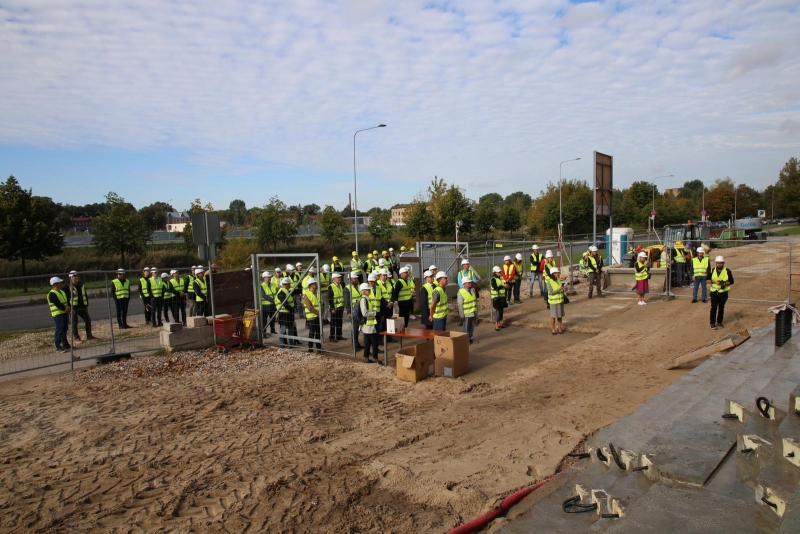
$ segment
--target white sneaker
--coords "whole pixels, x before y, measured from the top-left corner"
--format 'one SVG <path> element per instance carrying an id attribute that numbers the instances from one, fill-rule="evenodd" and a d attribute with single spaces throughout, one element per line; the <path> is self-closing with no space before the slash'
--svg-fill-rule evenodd
<path id="1" fill-rule="evenodd" d="M 414 315 L 410 315 L 410 320 L 415 320 L 418 318 Z"/>
<path id="2" fill-rule="evenodd" d="M 637 305 L 641 305 L 640 306 L 644 304 L 642 301 L 637 301 Z"/>
<path id="3" fill-rule="evenodd" d="M 645 306 L 648 304 L 644 301 L 642 301 L 642 305 L 646 305 Z"/>

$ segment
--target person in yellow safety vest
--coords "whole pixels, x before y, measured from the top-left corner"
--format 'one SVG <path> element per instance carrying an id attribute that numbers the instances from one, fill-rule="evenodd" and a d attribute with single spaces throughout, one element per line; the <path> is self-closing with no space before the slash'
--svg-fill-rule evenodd
<path id="1" fill-rule="evenodd" d="M 172 309 L 173 316 L 175 321 L 181 323 L 186 327 L 186 303 L 187 279 L 180 277 L 178 270 L 171 270 L 170 275 L 171 277 L 169 281 L 174 295 Z"/>
<path id="2" fill-rule="evenodd" d="M 710 281 L 711 311 L 710 316 L 711 328 L 714 329 L 723 327 L 724 310 L 730 288 L 734 283 L 734 279 L 731 271 L 724 264 L 724 256 L 717 256 L 715 259 L 715 266 L 707 270 L 707 277 Z"/>
<path id="3" fill-rule="evenodd" d="M 379 255 L 377 250 L 373 251 L 372 255 L 371 266 L 371 272 L 374 272 L 380 268 L 379 261 Z"/>
<path id="4" fill-rule="evenodd" d="M 683 287 L 685 284 L 685 272 L 686 258 L 684 245 L 682 241 L 675 241 L 674 248 L 675 276 L 675 281 L 676 279 L 675 287 Z"/>
<path id="5" fill-rule="evenodd" d="M 161 273 L 162 285 L 163 318 L 167 322 L 169 322 L 169 312 L 171 312 L 173 304 L 174 295 L 168 272 Z M 178 322 L 174 315 L 173 316 L 173 322 Z"/>
<path id="6" fill-rule="evenodd" d="M 533 297 L 533 289 L 535 281 L 538 280 L 538 283 L 540 291 L 540 295 L 544 295 L 543 281 L 542 274 L 540 270 L 540 265 L 544 258 L 542 254 L 539 251 L 538 245 L 532 245 L 532 252 L 530 256 L 530 270 L 529 293 L 529 297 Z"/>
<path id="7" fill-rule="evenodd" d="M 277 305 L 280 303 L 276 301 L 278 292 L 280 288 L 274 280 L 272 271 L 265 271 L 261 273 L 262 281 L 260 288 L 260 300 L 261 306 L 262 324 L 265 331 L 269 328 L 269 334 L 276 334 L 275 324 L 277 311 Z"/>
<path id="8" fill-rule="evenodd" d="M 196 301 L 196 312 L 197 316 L 203 317 L 207 316 L 207 312 L 212 311 L 208 307 L 208 293 L 207 282 L 205 278 L 205 269 L 201 266 L 195 270 L 196 275 L 194 283 L 194 289 Z"/>
<path id="9" fill-rule="evenodd" d="M 351 251 L 352 258 L 350 262 L 351 274 L 357 274 L 358 276 L 359 284 L 363 283 L 362 266 L 361 261 L 358 256 L 358 251 Z"/>
<path id="10" fill-rule="evenodd" d="M 393 300 L 395 281 L 390 278 L 390 271 L 386 268 L 379 269 L 379 284 L 381 285 L 382 305 L 382 312 L 381 316 L 383 320 L 382 323 L 383 331 L 385 331 L 387 320 L 392 318 L 394 314 L 394 300 Z M 387 336 L 387 342 L 395 342 L 394 338 L 391 336 Z"/>
<path id="11" fill-rule="evenodd" d="M 331 324 L 327 317 L 329 309 L 328 300 L 328 292 L 331 282 L 331 270 L 329 264 L 324 264 L 322 267 L 318 277 L 320 292 L 322 299 L 320 303 L 321 308 L 320 309 L 324 325 Z"/>
<path id="12" fill-rule="evenodd" d="M 421 323 L 428 331 L 433 328 L 431 319 L 429 319 L 433 288 L 435 287 L 433 283 L 433 274 L 429 269 L 423 272 L 423 282 L 420 288 L 420 290 Z"/>
<path id="13" fill-rule="evenodd" d="M 305 311 L 306 325 L 309 331 L 309 338 L 319 340 L 321 340 L 320 309 L 317 293 L 318 281 L 314 278 L 310 278 L 306 288 L 303 292 L 303 304 Z M 322 345 L 318 342 L 308 341 L 308 352 L 311 353 L 316 349 L 317 353 L 321 354 Z"/>
<path id="14" fill-rule="evenodd" d="M 391 258 L 390 259 L 388 250 L 383 250 L 381 254 L 382 255 L 381 259 L 383 259 L 384 263 L 383 267 L 385 267 L 389 272 L 389 277 L 392 278 L 393 276 L 393 266 Z"/>
<path id="15" fill-rule="evenodd" d="M 398 302 L 398 310 L 399 316 L 403 318 L 405 327 L 408 327 L 410 316 L 412 310 L 414 293 L 415 288 L 413 280 L 410 279 L 411 267 L 405 266 L 399 269 L 399 278 L 395 281 L 392 296 L 392 301 Z"/>
<path id="16" fill-rule="evenodd" d="M 378 283 L 380 279 L 379 273 L 373 270 L 367 277 L 367 282 L 371 289 L 371 299 L 375 299 L 380 304 L 379 308 L 379 312 L 376 317 L 378 332 L 379 333 L 384 330 L 381 329 L 384 320 L 382 302 L 383 297 L 382 290 L 382 285 Z M 377 352 L 382 352 L 379 348 Z M 366 338 L 365 340 L 365 346 L 366 344 Z"/>
<path id="17" fill-rule="evenodd" d="M 331 282 L 326 293 L 322 296 L 327 300 L 330 311 L 330 318 L 329 341 L 336 342 L 347 339 L 342 336 L 342 329 L 345 306 L 345 293 L 350 292 L 342 285 L 342 274 L 337 272 L 331 273 Z"/>
<path id="18" fill-rule="evenodd" d="M 67 327 L 69 323 L 69 314 L 71 310 L 66 292 L 63 289 L 63 280 L 58 277 L 53 277 L 49 280 L 52 288 L 48 294 L 48 302 L 51 315 L 53 318 L 55 327 L 54 336 L 54 341 L 57 353 L 62 353 L 72 348 L 67 340 Z"/>
<path id="19" fill-rule="evenodd" d="M 448 278 L 446 272 L 437 272 L 436 277 L 437 284 L 432 295 L 430 314 L 429 318 L 433 324 L 433 330 L 438 331 L 445 331 L 446 327 L 448 311 L 447 295 L 444 289 L 448 282 Z"/>
<path id="20" fill-rule="evenodd" d="M 132 328 L 127 323 L 127 315 L 130 299 L 130 282 L 125 275 L 125 270 L 120 268 L 116 273 L 116 277 L 112 282 L 114 289 L 112 296 L 115 303 L 118 327 L 120 329 L 128 329 Z"/>
<path id="21" fill-rule="evenodd" d="M 645 294 L 649 293 L 649 267 L 648 256 L 646 252 L 643 251 L 638 253 L 637 260 L 634 265 L 634 269 L 636 282 L 636 290 L 638 298 L 637 305 L 646 305 L 645 298 Z"/>
<path id="22" fill-rule="evenodd" d="M 367 259 L 364 264 L 364 271 L 366 275 L 368 275 L 372 273 L 374 269 L 373 268 L 373 258 L 372 253 L 368 253 L 367 255 Z"/>
<path id="23" fill-rule="evenodd" d="M 513 289 L 516 277 L 516 267 L 512 260 L 511 256 L 506 255 L 503 260 L 504 262 L 502 266 L 502 275 L 507 285 L 506 292 L 507 299 L 509 304 L 512 304 L 513 294 Z"/>
<path id="24" fill-rule="evenodd" d="M 303 275 L 301 282 L 301 286 L 304 291 L 307 287 L 311 279 L 316 279 L 315 276 L 317 273 L 315 268 L 312 267 L 308 269 L 308 272 Z"/>
<path id="25" fill-rule="evenodd" d="M 375 293 L 375 286 L 369 283 L 362 283 L 359 287 L 361 292 L 361 296 L 357 302 L 361 316 L 365 318 L 365 323 L 359 326 L 359 330 L 363 333 L 364 339 L 364 363 L 378 363 L 379 343 L 378 316 L 380 312 L 380 299 Z"/>
<path id="26" fill-rule="evenodd" d="M 599 255 L 597 246 L 591 246 L 589 255 L 586 259 L 586 267 L 589 272 L 589 291 L 588 298 L 593 299 L 593 290 L 596 286 L 597 298 L 604 298 L 601 287 L 602 273 L 604 265 L 603 259 Z"/>
<path id="27" fill-rule="evenodd" d="M 151 312 L 151 323 L 153 327 L 163 326 L 162 314 L 163 310 L 163 281 L 159 275 L 157 267 L 151 267 L 150 272 Z"/>
<path id="28" fill-rule="evenodd" d="M 81 340 L 78 334 L 77 324 L 79 316 L 84 322 L 85 328 L 86 340 L 98 339 L 92 335 L 92 322 L 88 310 L 89 303 L 85 287 L 81 280 L 77 271 L 70 271 L 71 315 L 71 331 L 73 340 L 77 341 Z"/>
<path id="29" fill-rule="evenodd" d="M 341 274 L 343 274 L 345 270 L 343 265 L 339 260 L 338 256 L 333 256 L 332 259 L 330 266 L 332 272 L 337 272 Z"/>
<path id="30" fill-rule="evenodd" d="M 474 339 L 474 329 L 477 316 L 478 295 L 474 287 L 473 279 L 467 278 L 464 281 L 464 287 L 460 288 L 457 297 L 459 315 L 462 321 L 462 331 L 469 335 L 469 343 L 472 344 Z"/>
<path id="31" fill-rule="evenodd" d="M 693 291 L 692 303 L 697 303 L 698 287 L 702 285 L 702 291 L 701 295 L 703 304 L 707 302 L 707 273 L 709 269 L 709 258 L 705 256 L 705 250 L 703 246 L 699 246 L 697 249 L 697 257 L 693 258 L 692 263 L 692 269 Z"/>
<path id="32" fill-rule="evenodd" d="M 390 247 L 388 250 L 390 265 L 391 265 L 390 270 L 393 274 L 393 276 L 399 278 L 399 274 L 400 266 L 399 257 L 395 253 L 394 249 Z"/>
<path id="33" fill-rule="evenodd" d="M 521 253 L 516 253 L 514 263 L 516 273 L 515 274 L 513 289 L 513 297 L 515 303 L 521 303 L 520 293 L 524 267 L 523 257 Z"/>
<path id="34" fill-rule="evenodd" d="M 495 325 L 495 330 L 498 331 L 506 326 L 503 321 L 504 310 L 508 305 L 507 297 L 508 285 L 502 276 L 502 270 L 500 266 L 494 266 L 492 272 L 492 277 L 490 281 L 490 296 L 492 301 L 493 313 Z"/>
<path id="35" fill-rule="evenodd" d="M 281 280 L 281 286 L 276 295 L 276 304 L 280 329 L 279 346 L 284 347 L 299 346 L 300 342 L 296 339 L 292 340 L 282 336 L 297 336 L 297 330 L 294 317 L 295 313 L 295 303 L 291 293 L 292 279 L 287 276 Z"/>
<path id="36" fill-rule="evenodd" d="M 554 335 L 564 333 L 563 328 L 564 307 L 565 299 L 564 290 L 559 277 L 560 271 L 557 266 L 550 269 L 550 276 L 546 279 L 549 286 L 548 293 L 548 300 L 550 308 L 550 317 L 551 333 Z"/>
<path id="37" fill-rule="evenodd" d="M 544 287 L 545 291 L 543 295 L 547 308 L 550 309 L 549 300 L 547 296 L 550 286 L 547 282 L 551 275 L 551 269 L 555 267 L 555 262 L 553 254 L 551 250 L 547 250 L 545 254 L 545 258 L 543 263 L 541 267 L 542 271 L 542 275 L 544 280 Z"/>
<path id="38" fill-rule="evenodd" d="M 150 301 L 151 301 L 150 282 L 150 268 L 145 266 L 142 270 L 142 275 L 139 280 L 138 292 L 143 304 L 145 320 L 145 325 L 151 324 L 151 317 L 152 313 Z"/>
<path id="39" fill-rule="evenodd" d="M 347 285 L 347 290 L 345 293 L 345 308 L 351 321 L 353 333 L 353 346 L 356 351 L 363 349 L 363 346 L 360 344 L 358 335 L 359 331 L 356 325 L 353 324 L 352 318 L 353 311 L 358 304 L 361 295 L 360 282 L 360 273 L 354 273 L 350 272 L 350 284 Z"/>
<path id="40" fill-rule="evenodd" d="M 197 266 L 192 266 L 187 276 L 186 283 L 186 298 L 188 302 L 189 309 L 187 315 L 191 317 L 196 315 L 196 302 L 194 290 L 195 273 Z"/>

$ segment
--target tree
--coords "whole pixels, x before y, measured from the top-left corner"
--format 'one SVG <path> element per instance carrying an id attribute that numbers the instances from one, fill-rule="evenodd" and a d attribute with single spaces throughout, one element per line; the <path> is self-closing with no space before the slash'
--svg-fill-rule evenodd
<path id="1" fill-rule="evenodd" d="M 154 231 L 166 228 L 167 213 L 175 211 L 174 207 L 168 203 L 162 202 L 156 202 L 140 209 L 139 214 L 145 222 L 150 230 Z"/>
<path id="2" fill-rule="evenodd" d="M 290 209 L 276 197 L 272 197 L 270 200 L 259 213 L 255 222 L 256 237 L 259 247 L 264 250 L 271 246 L 274 252 L 279 244 L 292 245 L 296 242 L 297 228 Z"/>
<path id="3" fill-rule="evenodd" d="M 731 179 L 727 177 L 723 179 L 717 179 L 714 184 L 705 196 L 705 208 L 709 219 L 713 221 L 727 220 L 730 219 L 734 212 L 734 185 Z"/>
<path id="4" fill-rule="evenodd" d="M 492 204 L 496 207 L 503 203 L 503 198 L 500 194 L 496 193 L 489 193 L 482 196 L 478 199 L 479 206 L 484 205 Z"/>
<path id="5" fill-rule="evenodd" d="M 800 163 L 797 158 L 790 158 L 779 173 L 779 178 L 776 184 L 775 197 L 775 210 L 782 216 L 797 216 L 800 212 Z"/>
<path id="6" fill-rule="evenodd" d="M 94 236 L 92 244 L 101 254 L 112 255 L 120 255 L 121 264 L 125 266 L 125 256 L 133 254 L 143 254 L 151 237 L 151 233 L 145 221 L 132 205 L 128 203 L 121 197 L 113 192 L 109 192 L 105 197 L 111 208 L 94 222 L 92 230 Z"/>
<path id="7" fill-rule="evenodd" d="M 320 211 L 321 210 L 320 206 L 314 203 L 310 204 L 302 207 L 303 216 L 304 215 L 317 215 Z"/>
<path id="8" fill-rule="evenodd" d="M 342 217 L 351 218 L 349 217 L 354 217 L 354 212 L 351 206 L 348 204 L 342 209 L 340 213 Z"/>
<path id="9" fill-rule="evenodd" d="M 227 220 L 232 226 L 237 227 L 244 225 L 247 215 L 247 210 L 245 202 L 240 199 L 231 200 L 227 214 Z"/>
<path id="10" fill-rule="evenodd" d="M 758 209 L 763 207 L 761 194 L 756 190 L 745 184 L 740 184 L 736 186 L 735 203 L 735 208 L 734 212 L 738 218 L 749 217 L 756 217 L 758 213 Z"/>
<path id="11" fill-rule="evenodd" d="M 461 221 L 459 232 L 468 233 L 471 231 L 474 220 L 474 212 L 470 201 L 462 194 L 461 190 L 454 186 L 450 186 L 444 195 L 440 198 L 439 203 L 438 215 L 435 220 L 436 233 L 442 238 L 455 238 L 455 226 L 457 221 Z"/>
<path id="12" fill-rule="evenodd" d="M 519 211 L 514 206 L 506 206 L 499 213 L 498 217 L 500 228 L 504 231 L 510 232 L 512 237 L 514 231 L 518 230 L 521 226 L 521 219 Z"/>
<path id="13" fill-rule="evenodd" d="M 524 217 L 531 206 L 533 201 L 529 194 L 519 191 L 509 195 L 504 199 L 503 204 L 506 207 L 514 208 L 520 216 Z"/>
<path id="14" fill-rule="evenodd" d="M 346 231 L 348 230 L 348 224 L 336 209 L 328 205 L 322 212 L 318 220 L 321 227 L 320 236 L 327 242 L 336 245 L 344 241 Z"/>
<path id="15" fill-rule="evenodd" d="M 10 176 L 0 187 L 0 258 L 12 261 L 21 260 L 22 277 L 26 275 L 26 260 L 40 261 L 47 257 L 61 253 L 64 238 L 58 233 L 55 220 L 58 214 L 57 206 L 49 198 L 33 196 L 31 190 L 24 190 L 14 176 Z M 23 290 L 27 293 L 27 280 L 23 280 Z"/>
<path id="16" fill-rule="evenodd" d="M 439 179 L 436 175 L 427 190 L 427 200 L 428 208 L 431 212 L 434 218 L 438 220 L 439 216 L 440 204 L 448 189 L 448 184 L 443 179 Z"/>
<path id="17" fill-rule="evenodd" d="M 184 227 L 184 228 L 180 235 L 183 239 L 183 248 L 186 253 L 190 253 L 196 246 L 193 240 L 193 231 L 191 222 L 188 222 Z M 210 212 L 214 211 L 213 205 L 209 201 L 204 207 L 202 204 L 201 199 L 197 198 L 191 202 L 189 210 L 189 215 L 199 213 Z"/>
<path id="18" fill-rule="evenodd" d="M 415 201 L 406 210 L 404 219 L 405 225 L 403 232 L 410 238 L 420 241 L 425 240 L 434 235 L 434 218 L 432 213 L 428 210 L 428 206 L 426 202 Z"/>
<path id="19" fill-rule="evenodd" d="M 394 227 L 391 222 L 391 214 L 390 210 L 381 210 L 371 216 L 370 224 L 367 225 L 367 229 L 378 246 L 387 246 L 392 237 L 394 232 Z"/>
<path id="20" fill-rule="evenodd" d="M 492 227 L 497 221 L 497 206 L 492 202 L 480 202 L 476 211 L 475 222 L 475 229 L 482 234 L 483 234 L 485 239 L 488 239 L 488 235 Z"/>
<path id="21" fill-rule="evenodd" d="M 685 182 L 682 187 L 679 194 L 679 198 L 693 200 L 695 202 L 702 199 L 703 193 L 705 186 L 701 180 L 696 179 L 694 180 Z"/>

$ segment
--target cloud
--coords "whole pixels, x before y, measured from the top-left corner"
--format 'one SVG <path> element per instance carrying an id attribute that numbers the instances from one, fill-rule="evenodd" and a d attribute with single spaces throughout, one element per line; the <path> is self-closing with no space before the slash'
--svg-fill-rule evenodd
<path id="1" fill-rule="evenodd" d="M 800 122 L 790 119 L 786 119 L 781 122 L 779 126 L 779 131 L 787 133 L 791 135 L 795 135 L 800 134 Z"/>
<path id="2" fill-rule="evenodd" d="M 335 194 L 339 204 L 347 186 L 338 184 L 352 171 L 353 132 L 383 122 L 389 127 L 358 135 L 359 198 L 367 205 L 387 205 L 408 200 L 435 175 L 482 190 L 537 192 L 558 177 L 558 161 L 581 155 L 569 176 L 590 179 L 592 149 L 615 155 L 617 185 L 648 178 L 654 167 L 682 182 L 706 174 L 735 174 L 730 154 L 744 138 L 753 147 L 774 142 L 775 128 L 757 117 L 796 100 L 800 58 L 788 52 L 798 33 L 798 15 L 791 2 L 709 0 L 701 3 L 637 2 L 624 5 L 520 0 L 450 3 L 297 0 L 292 2 L 164 2 L 149 0 L 126 4 L 81 0 L 38 2 L 10 0 L 0 5 L 0 145 L 81 151 L 99 147 L 147 158 L 154 153 L 172 152 L 189 167 L 180 175 L 216 176 L 194 182 L 195 193 L 165 189 L 165 195 L 237 198 L 243 186 L 258 205 L 276 193 L 292 204 L 310 196 Z M 763 168 L 739 179 L 755 184 L 783 164 L 770 149 L 750 154 Z M 789 110 L 779 117 L 792 133 L 798 112 Z"/>

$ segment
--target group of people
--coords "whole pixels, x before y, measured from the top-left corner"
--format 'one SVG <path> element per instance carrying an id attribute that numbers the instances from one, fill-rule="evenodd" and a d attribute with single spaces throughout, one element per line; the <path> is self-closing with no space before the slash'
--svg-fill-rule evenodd
<path id="1" fill-rule="evenodd" d="M 139 281 L 138 293 L 144 307 L 145 324 L 155 327 L 163 326 L 164 322 L 169 322 L 172 314 L 172 322 L 187 325 L 187 303 L 189 307 L 188 316 L 206 316 L 208 311 L 209 293 L 207 271 L 202 265 L 192 266 L 187 276 L 181 276 L 179 271 L 173 270 L 159 274 L 158 267 L 144 267 Z M 124 312 L 122 316 L 119 302 L 117 308 L 117 320 L 120 328 L 130 328 L 125 321 L 127 308 L 127 303 L 123 303 Z M 124 279 L 124 270 L 120 269 L 117 274 Z"/>

